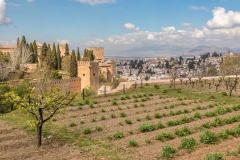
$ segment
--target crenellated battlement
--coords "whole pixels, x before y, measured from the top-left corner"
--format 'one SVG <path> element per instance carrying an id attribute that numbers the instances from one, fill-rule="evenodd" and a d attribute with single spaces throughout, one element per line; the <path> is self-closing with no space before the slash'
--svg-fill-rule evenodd
<path id="1" fill-rule="evenodd" d="M 84 66 L 88 67 L 93 66 L 98 66 L 98 62 L 90 61 L 78 61 L 78 66 Z"/>

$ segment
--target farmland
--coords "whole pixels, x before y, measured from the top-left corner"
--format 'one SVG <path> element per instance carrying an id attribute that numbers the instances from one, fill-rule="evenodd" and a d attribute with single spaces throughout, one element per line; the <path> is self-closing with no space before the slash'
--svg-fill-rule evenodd
<path id="1" fill-rule="evenodd" d="M 202 86 L 198 85 L 194 86 L 183 84 L 177 84 L 174 90 L 170 85 L 146 86 L 128 91 L 124 94 L 120 92 L 115 94 L 104 96 L 96 96 L 88 97 L 83 100 L 79 97 L 65 110 L 64 114 L 58 114 L 48 123 L 44 127 L 44 137 L 50 137 L 64 144 L 70 144 L 78 147 L 89 155 L 89 159 L 160 159 L 164 158 L 181 159 L 202 159 L 213 156 L 218 153 L 227 159 L 239 159 L 240 125 L 240 106 L 238 93 L 234 92 L 232 97 L 222 94 L 224 87 L 216 92 L 214 88 L 208 89 L 208 85 Z M 24 121 L 29 117 L 24 117 L 16 112 L 0 116 L 0 120 L 4 120 L 12 124 L 19 126 L 31 134 L 34 133 L 34 128 L 30 128 L 26 122 L 19 124 Z"/>

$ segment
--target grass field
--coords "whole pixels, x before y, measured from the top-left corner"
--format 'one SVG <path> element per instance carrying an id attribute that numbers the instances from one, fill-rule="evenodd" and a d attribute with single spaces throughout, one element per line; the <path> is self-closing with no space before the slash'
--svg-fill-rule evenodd
<path id="1" fill-rule="evenodd" d="M 112 95 L 87 97 L 84 101 L 79 97 L 69 106 L 65 109 L 65 114 L 58 114 L 48 123 L 43 127 L 44 142 L 44 146 L 48 145 L 52 141 L 61 145 L 69 145 L 77 150 L 79 149 L 87 159 L 167 159 L 207 159 L 224 156 L 227 159 L 240 159 L 240 144 L 240 128 L 239 124 L 240 120 L 240 99 L 237 92 L 233 93 L 232 97 L 222 95 L 224 89 L 217 92 L 213 89 L 209 91 L 206 86 L 193 86 L 182 84 L 177 84 L 176 89 L 169 88 L 169 85 L 151 86 L 146 86 L 128 91 L 124 94 L 120 92 Z M 0 116 L 0 120 L 6 121 L 12 126 L 16 127 L 28 132 L 29 136 L 34 136 L 35 128 L 31 128 L 28 124 L 29 117 L 23 116 L 19 113 L 15 111 L 14 112 Z M 5 146 L 0 144 L 3 150 Z"/>

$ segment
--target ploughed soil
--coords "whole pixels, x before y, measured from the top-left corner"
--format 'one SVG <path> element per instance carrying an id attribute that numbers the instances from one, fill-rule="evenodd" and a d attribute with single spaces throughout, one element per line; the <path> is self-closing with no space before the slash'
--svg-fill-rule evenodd
<path id="1" fill-rule="evenodd" d="M 73 146 L 64 144 L 61 145 L 57 142 L 51 138 L 47 138 L 45 139 L 43 144 L 39 149 L 36 145 L 36 141 L 35 137 L 28 134 L 11 126 L 6 122 L 0 120 L 0 159 L 3 160 L 17 160 L 21 159 L 24 160 L 28 159 L 49 160 L 81 160 L 92 159 L 92 158 L 88 156 L 82 151 L 78 148 L 76 148 Z"/>
<path id="2" fill-rule="evenodd" d="M 193 133 L 187 136 L 187 138 L 191 137 L 195 138 L 198 144 L 196 148 L 190 154 L 185 150 L 181 150 L 176 154 L 174 155 L 173 159 L 204 159 L 207 153 L 216 152 L 220 152 L 225 155 L 226 159 L 240 159 L 240 155 L 234 156 L 227 156 L 225 151 L 237 151 L 240 144 L 240 139 L 232 136 L 225 140 L 221 140 L 216 144 L 204 144 L 200 142 L 200 134 L 207 128 L 197 129 L 196 128 L 207 122 L 213 122 L 216 117 L 209 117 L 205 116 L 205 113 L 217 110 L 218 107 L 232 107 L 232 105 L 222 104 L 214 104 L 214 102 L 208 102 L 196 101 L 185 99 L 179 99 L 167 96 L 161 96 L 157 94 L 150 96 L 146 96 L 150 98 L 148 100 L 142 93 L 142 97 L 134 98 L 132 94 L 130 99 L 121 100 L 121 96 L 103 97 L 94 99 L 99 103 L 93 105 L 93 108 L 86 104 L 80 107 L 78 106 L 72 106 L 68 107 L 65 115 L 57 114 L 55 123 L 61 126 L 67 127 L 70 131 L 77 132 L 82 132 L 86 128 L 90 128 L 92 134 L 86 135 L 92 138 L 112 144 L 123 149 L 131 151 L 135 155 L 136 159 L 158 159 L 161 155 L 162 147 L 168 144 L 177 149 L 180 146 L 182 137 L 175 135 L 175 139 L 162 141 L 156 140 L 156 137 L 159 133 L 168 132 L 174 133 L 176 129 L 180 129 L 186 126 L 190 128 Z M 174 126 L 168 126 L 167 123 L 170 120 L 180 120 L 183 116 L 192 117 L 197 112 L 202 115 L 202 119 L 196 119 L 188 123 Z M 158 129 L 154 131 L 143 133 L 139 131 L 139 127 L 145 123 L 156 124 L 161 121 L 166 127 L 162 129 Z M 239 123 L 237 122 L 231 124 L 215 127 L 211 127 L 210 130 L 216 133 L 218 133 L 225 129 L 229 129 L 236 128 Z M 222 115 L 218 115 L 221 119 L 240 114 L 240 110 L 236 111 L 234 111 Z M 138 142 L 138 146 L 136 147 L 129 146 L 129 140 L 133 139 Z M 122 138 L 118 139 L 113 136 L 117 131 L 121 131 L 124 135 Z M 170 112 L 177 112 L 181 109 L 182 113 L 178 115 L 171 115 Z M 95 126 L 100 126 L 104 129 L 101 131 L 97 131 Z M 154 117 L 155 113 L 158 113 L 162 116 L 158 118 Z M 77 125 L 74 127 L 70 127 L 70 122 L 73 122 Z M 128 125 L 124 120 L 129 119 L 132 123 Z M 151 140 L 150 144 L 145 142 L 147 138 Z M 120 112 L 124 112 L 126 116 L 122 117 Z M 117 104 L 113 106 L 112 102 L 116 100 Z M 111 114 L 115 114 L 115 118 L 112 118 Z M 147 116 L 151 117 L 148 119 L 145 117 Z M 141 98 L 145 99 L 143 102 Z M 189 112 L 184 113 L 186 110 Z"/>

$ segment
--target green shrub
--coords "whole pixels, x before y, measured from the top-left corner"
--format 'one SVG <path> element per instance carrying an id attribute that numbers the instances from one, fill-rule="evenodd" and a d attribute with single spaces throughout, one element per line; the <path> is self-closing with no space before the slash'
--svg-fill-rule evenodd
<path id="1" fill-rule="evenodd" d="M 84 120 L 80 120 L 80 124 L 84 124 Z"/>
<path id="2" fill-rule="evenodd" d="M 160 129 L 165 128 L 165 126 L 162 122 L 158 122 L 157 125 L 158 128 Z"/>
<path id="3" fill-rule="evenodd" d="M 103 120 L 107 119 L 106 118 L 103 114 L 100 119 Z"/>
<path id="4" fill-rule="evenodd" d="M 104 108 L 100 108 L 102 109 L 100 110 L 101 112 L 105 112 Z"/>
<path id="5" fill-rule="evenodd" d="M 125 100 L 125 97 L 123 96 L 122 95 L 120 99 L 122 100 Z"/>
<path id="6" fill-rule="evenodd" d="M 123 126 L 123 123 L 122 122 L 118 122 L 118 125 Z"/>
<path id="7" fill-rule="evenodd" d="M 118 131 L 114 133 L 113 137 L 117 139 L 119 139 L 123 137 L 124 137 L 123 132 L 119 131 Z"/>
<path id="8" fill-rule="evenodd" d="M 129 95 L 125 95 L 126 100 L 127 99 L 130 99 L 130 96 Z"/>
<path id="9" fill-rule="evenodd" d="M 201 119 L 202 117 L 200 113 L 199 112 L 195 112 L 197 113 L 194 113 L 194 118 L 198 118 Z"/>
<path id="10" fill-rule="evenodd" d="M 156 129 L 156 126 L 153 124 L 145 123 L 143 124 L 139 127 L 139 130 L 142 132 L 150 132 Z"/>
<path id="11" fill-rule="evenodd" d="M 102 131 L 104 129 L 100 126 L 97 126 L 95 127 L 96 131 Z"/>
<path id="12" fill-rule="evenodd" d="M 70 122 L 70 127 L 75 127 L 76 125 L 76 123 L 74 122 Z"/>
<path id="13" fill-rule="evenodd" d="M 96 104 L 99 103 L 95 100 L 94 99 L 92 103 L 94 104 Z"/>
<path id="14" fill-rule="evenodd" d="M 142 107 L 146 106 L 142 103 L 139 105 Z"/>
<path id="15" fill-rule="evenodd" d="M 204 131 L 201 135 L 200 133 L 200 141 L 203 143 L 208 144 L 212 144 L 217 142 L 218 140 L 218 138 L 215 133 L 208 130 Z"/>
<path id="16" fill-rule="evenodd" d="M 82 132 L 84 134 L 90 134 L 91 132 L 90 128 L 84 128 Z"/>
<path id="17" fill-rule="evenodd" d="M 164 137 L 162 133 L 161 133 L 157 135 L 155 139 L 157 140 L 164 141 Z"/>
<path id="18" fill-rule="evenodd" d="M 77 106 L 81 106 L 85 105 L 81 102 L 76 103 L 79 105 Z"/>
<path id="19" fill-rule="evenodd" d="M 223 154 L 221 153 L 209 153 L 207 154 L 205 159 L 208 160 L 225 160 L 225 158 Z"/>
<path id="20" fill-rule="evenodd" d="M 53 118 L 52 121 L 55 122 L 56 122 L 56 118 Z"/>
<path id="21" fill-rule="evenodd" d="M 227 96 L 227 93 L 225 92 L 220 93 L 224 96 Z"/>
<path id="22" fill-rule="evenodd" d="M 221 131 L 219 134 L 218 132 L 218 137 L 223 139 L 227 139 L 228 137 L 228 131 L 226 130 Z"/>
<path id="23" fill-rule="evenodd" d="M 126 114 L 124 112 L 120 112 L 120 117 L 126 117 Z"/>
<path id="24" fill-rule="evenodd" d="M 89 106 L 90 108 L 94 108 L 93 103 L 90 103 Z"/>
<path id="25" fill-rule="evenodd" d="M 150 138 L 146 138 L 145 141 L 146 143 L 150 143 L 151 142 Z"/>
<path id="26" fill-rule="evenodd" d="M 138 105 L 136 104 L 134 104 L 134 108 L 138 108 Z"/>
<path id="27" fill-rule="evenodd" d="M 159 85 L 155 84 L 154 87 L 156 90 L 160 89 Z"/>
<path id="28" fill-rule="evenodd" d="M 192 137 L 190 138 L 182 138 L 181 141 L 180 149 L 184 149 L 188 150 L 189 153 L 195 148 L 197 144 L 195 139 Z"/>
<path id="29" fill-rule="evenodd" d="M 144 117 L 148 120 L 151 120 L 151 116 L 148 114 Z"/>
<path id="30" fill-rule="evenodd" d="M 168 159 L 173 157 L 173 154 L 177 152 L 177 150 L 172 147 L 168 145 L 166 145 L 162 147 L 162 152 L 161 156 Z"/>
<path id="31" fill-rule="evenodd" d="M 110 118 L 115 118 L 116 117 L 114 113 L 113 112 L 110 116 L 112 117 Z"/>
<path id="32" fill-rule="evenodd" d="M 167 88 L 166 90 L 165 88 L 162 93 L 164 93 L 164 94 L 168 92 Z"/>
<path id="33" fill-rule="evenodd" d="M 227 148 L 226 155 L 229 156 L 237 156 L 238 152 L 237 154 L 237 151 L 232 151 L 228 149 Z"/>
<path id="34" fill-rule="evenodd" d="M 117 105 L 117 104 L 116 100 L 113 100 L 112 103 L 112 105 Z"/>
<path id="35" fill-rule="evenodd" d="M 132 124 L 132 121 L 129 119 L 125 119 L 125 123 L 128 124 Z"/>
<path id="36" fill-rule="evenodd" d="M 138 146 L 138 144 L 136 140 L 130 139 L 129 141 L 129 145 L 134 147 Z"/>
<path id="37" fill-rule="evenodd" d="M 128 131 L 129 134 L 133 134 L 133 131 L 131 130 Z"/>
<path id="38" fill-rule="evenodd" d="M 154 116 L 156 118 L 161 118 L 161 115 L 159 113 L 155 113 Z"/>
<path id="39" fill-rule="evenodd" d="M 92 123 L 93 122 L 96 122 L 96 118 L 91 118 Z"/>
<path id="40" fill-rule="evenodd" d="M 90 102 L 87 98 L 84 102 L 86 103 L 84 104 L 90 104 Z"/>
<path id="41" fill-rule="evenodd" d="M 139 117 L 136 118 L 137 121 L 141 121 L 141 118 Z"/>

